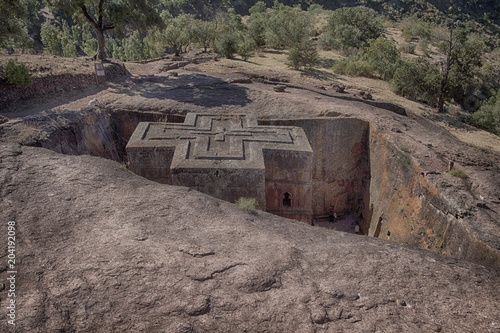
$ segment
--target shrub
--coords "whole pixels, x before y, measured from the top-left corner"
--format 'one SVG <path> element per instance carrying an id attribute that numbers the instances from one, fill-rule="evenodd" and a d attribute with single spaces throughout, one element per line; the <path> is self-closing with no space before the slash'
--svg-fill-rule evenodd
<path id="1" fill-rule="evenodd" d="M 289 51 L 288 56 L 288 62 L 287 64 L 295 69 L 298 69 L 302 67 L 311 67 L 317 64 L 318 60 L 318 54 L 316 44 L 308 40 L 296 46 L 292 46 Z"/>
<path id="2" fill-rule="evenodd" d="M 411 17 L 403 19 L 402 24 L 402 35 L 407 43 L 413 39 L 418 38 L 430 40 L 432 36 L 432 29 L 430 24 L 415 17 Z"/>
<path id="3" fill-rule="evenodd" d="M 355 47 L 357 48 L 365 46 L 369 40 L 377 38 L 381 36 L 384 30 L 383 22 L 380 16 L 372 9 L 360 6 L 358 7 L 344 7 L 333 11 L 328 20 L 327 32 L 331 37 L 334 42 L 334 47 L 340 49 Z"/>
<path id="4" fill-rule="evenodd" d="M 354 76 L 373 77 L 374 69 L 372 65 L 366 61 L 362 60 L 349 59 L 343 60 L 336 63 L 333 67 L 333 71 L 339 74 Z"/>
<path id="5" fill-rule="evenodd" d="M 241 197 L 236 200 L 236 203 L 239 207 L 240 208 L 247 211 L 253 211 L 257 209 L 258 203 L 256 199 L 257 198 L 253 198 Z"/>
<path id="6" fill-rule="evenodd" d="M 400 51 L 405 53 L 414 54 L 416 50 L 416 45 L 411 43 L 405 43 L 401 45 L 400 50 Z"/>
<path id="7" fill-rule="evenodd" d="M 400 61 L 395 71 L 392 82 L 392 90 L 397 94 L 416 101 L 424 102 L 430 105 L 434 105 L 439 94 L 440 84 L 440 73 L 437 67 L 424 60 L 420 59 L 418 62 L 410 61 Z"/>
<path id="8" fill-rule="evenodd" d="M 363 57 L 366 61 L 370 63 L 373 67 L 379 74 L 382 79 L 387 80 L 391 79 L 393 76 L 397 66 L 400 60 L 400 54 L 396 47 L 395 43 L 383 37 L 379 37 L 371 42 L 368 48 L 365 52 Z"/>
<path id="9" fill-rule="evenodd" d="M 256 44 L 254 40 L 250 38 L 246 37 L 245 37 L 238 43 L 237 47 L 237 51 L 238 55 L 240 55 L 243 60 L 247 62 L 248 58 L 252 56 L 256 47 Z"/>
<path id="10" fill-rule="evenodd" d="M 466 118 L 466 121 L 470 124 L 479 128 L 484 129 L 497 135 L 500 135 L 500 89 L 496 95 L 492 97 L 485 103 L 481 106 L 479 110 Z"/>
<path id="11" fill-rule="evenodd" d="M 293 8 L 276 2 L 272 10 L 267 14 L 267 20 L 266 41 L 268 46 L 278 49 L 290 48 L 294 47 L 298 48 L 302 44 L 314 34 L 314 28 L 313 17 L 310 13 L 303 11 L 298 8 Z"/>
<path id="12" fill-rule="evenodd" d="M 234 59 L 234 55 L 238 50 L 238 39 L 239 39 L 236 33 L 227 33 L 221 36 L 218 44 L 218 48 L 219 52 L 223 54 L 226 58 L 230 59 Z"/>
<path id="13" fill-rule="evenodd" d="M 62 50 L 60 38 L 60 30 L 53 26 L 48 19 L 41 27 L 40 33 L 41 35 L 41 40 L 43 44 L 45 49 L 50 53 L 54 55 L 62 55 Z"/>
<path id="14" fill-rule="evenodd" d="M 6 78 L 9 83 L 19 86 L 27 86 L 31 84 L 32 80 L 31 75 L 27 66 L 23 64 L 17 64 L 14 60 L 10 59 L 7 63 L 4 69 L 4 73 Z"/>
<path id="15" fill-rule="evenodd" d="M 454 168 L 449 171 L 449 174 L 455 177 L 461 178 L 463 179 L 468 177 L 464 171 L 460 169 Z"/>

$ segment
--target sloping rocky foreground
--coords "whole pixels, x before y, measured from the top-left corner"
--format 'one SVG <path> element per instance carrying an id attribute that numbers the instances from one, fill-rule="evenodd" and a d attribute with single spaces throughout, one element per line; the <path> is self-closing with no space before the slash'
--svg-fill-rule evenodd
<path id="1" fill-rule="evenodd" d="M 132 174 L 118 163 L 90 156 L 66 156 L 44 149 L 5 144 L 0 147 L 1 216 L 2 230 L 1 274 L 4 285 L 7 277 L 6 223 L 14 219 L 17 229 L 16 332 L 500 332 L 500 279 L 497 273 L 479 266 L 390 242 L 317 228 L 261 212 L 246 212 L 233 205 L 185 188 L 161 185 Z M 0 332 L 15 331 L 7 322 L 7 285 L 0 293 L 2 314 Z"/>

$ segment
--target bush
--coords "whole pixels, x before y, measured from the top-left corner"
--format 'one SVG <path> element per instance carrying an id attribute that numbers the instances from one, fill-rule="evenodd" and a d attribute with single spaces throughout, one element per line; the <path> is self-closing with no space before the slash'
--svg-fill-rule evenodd
<path id="1" fill-rule="evenodd" d="M 411 43 L 406 43 L 402 44 L 399 50 L 404 53 L 414 54 L 416 50 L 416 45 Z"/>
<path id="2" fill-rule="evenodd" d="M 392 90 L 397 94 L 410 99 L 423 102 L 433 106 L 435 104 L 439 94 L 440 84 L 440 73 L 437 67 L 424 60 L 420 59 L 418 62 L 410 61 L 400 61 L 396 69 L 392 81 Z"/>
<path id="3" fill-rule="evenodd" d="M 460 169 L 454 168 L 449 171 L 449 174 L 455 177 L 462 178 L 466 178 L 468 177 L 464 171 Z"/>
<path id="4" fill-rule="evenodd" d="M 339 74 L 353 76 L 374 77 L 374 69 L 372 65 L 366 61 L 362 60 L 348 59 L 347 60 L 343 60 L 336 63 L 333 67 L 333 71 Z"/>
<path id="5" fill-rule="evenodd" d="M 230 59 L 234 59 L 234 54 L 237 53 L 238 49 L 238 39 L 239 39 L 236 33 L 227 33 L 223 35 L 222 35 L 220 39 L 218 44 L 218 48 L 219 52 L 223 54 L 226 58 Z"/>
<path id="6" fill-rule="evenodd" d="M 295 69 L 298 69 L 302 67 L 311 67 L 317 64 L 318 60 L 318 54 L 316 44 L 311 41 L 307 40 L 297 46 L 292 46 L 289 51 L 288 56 L 288 66 L 289 66 Z"/>
<path id="7" fill-rule="evenodd" d="M 298 48 L 309 38 L 314 35 L 314 28 L 313 17 L 310 13 L 303 11 L 298 8 L 294 8 L 275 2 L 275 5 L 272 10 L 267 15 L 266 45 L 276 49 L 293 48 Z"/>
<path id="8" fill-rule="evenodd" d="M 432 29 L 430 24 L 415 17 L 405 18 L 402 22 L 402 36 L 404 37 L 405 41 L 409 42 L 414 39 L 419 38 L 429 40 L 432 38 Z"/>
<path id="9" fill-rule="evenodd" d="M 390 80 L 393 76 L 397 66 L 400 60 L 400 54 L 396 47 L 395 43 L 383 37 L 379 37 L 371 42 L 369 48 L 365 52 L 363 58 L 373 66 L 374 70 L 378 72 L 380 76 L 383 80 Z"/>
<path id="10" fill-rule="evenodd" d="M 256 47 L 256 44 L 254 40 L 250 38 L 246 37 L 245 37 L 238 43 L 237 47 L 237 51 L 238 55 L 240 55 L 243 60 L 247 62 L 248 58 L 252 56 Z"/>
<path id="11" fill-rule="evenodd" d="M 339 49 L 354 47 L 358 48 L 367 45 L 370 40 L 375 39 L 381 36 L 384 30 L 383 22 L 380 16 L 372 9 L 360 6 L 358 7 L 344 7 L 333 11 L 328 20 L 327 32 L 326 33 L 330 35 L 334 43 L 333 47 Z"/>
<path id="12" fill-rule="evenodd" d="M 22 86 L 22 87 L 30 85 L 32 81 L 31 75 L 27 66 L 23 64 L 17 64 L 14 60 L 10 59 L 7 63 L 4 69 L 4 73 L 6 78 L 8 82 L 17 86 Z"/>
<path id="13" fill-rule="evenodd" d="M 479 128 L 481 128 L 500 136 L 500 89 L 496 95 L 491 98 L 485 103 L 481 106 L 479 110 L 468 117 L 467 117 L 466 121 L 470 124 Z"/>
<path id="14" fill-rule="evenodd" d="M 236 203 L 239 207 L 240 208 L 247 211 L 253 211 L 257 209 L 258 205 L 256 198 L 253 198 L 241 197 L 236 200 Z"/>

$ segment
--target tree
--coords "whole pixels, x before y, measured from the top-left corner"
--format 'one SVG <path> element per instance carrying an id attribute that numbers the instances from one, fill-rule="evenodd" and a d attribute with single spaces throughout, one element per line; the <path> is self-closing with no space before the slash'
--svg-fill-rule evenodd
<path id="1" fill-rule="evenodd" d="M 380 37 L 384 31 L 383 22 L 381 18 L 373 9 L 361 6 L 357 7 L 343 7 L 333 11 L 329 18 L 326 32 L 329 36 L 329 40 L 333 42 L 335 48 L 344 49 L 348 47 L 353 47 L 358 48 L 366 46 L 370 40 Z"/>
<path id="2" fill-rule="evenodd" d="M 23 45 L 28 43 L 29 39 L 26 26 L 27 16 L 27 0 L 2 0 L 0 3 L 0 12 L 2 16 L 0 23 L 0 48 L 11 47 L 18 45 Z"/>
<path id="3" fill-rule="evenodd" d="M 114 0 L 46 0 L 50 7 L 57 10 L 62 10 L 68 14 L 73 13 L 80 14 L 87 21 L 88 21 L 94 30 L 98 43 L 97 58 L 103 60 L 106 58 L 105 39 L 104 33 L 109 30 L 114 29 L 121 31 L 128 27 L 134 29 L 138 29 L 145 30 L 149 24 L 161 24 L 158 12 L 154 9 L 158 0 L 132 0 L 128 1 Z"/>
<path id="4" fill-rule="evenodd" d="M 54 26 L 48 19 L 41 27 L 41 39 L 44 46 L 51 54 L 56 55 L 62 55 L 62 51 L 59 33 L 60 33 L 59 29 Z"/>
<path id="5" fill-rule="evenodd" d="M 301 44 L 295 45 L 289 49 L 288 62 L 287 64 L 291 67 L 295 69 L 299 69 L 302 67 L 311 67 L 318 63 L 318 55 L 317 48 L 316 44 L 309 40 L 304 40 Z"/>
<path id="6" fill-rule="evenodd" d="M 194 42 L 200 45 L 204 50 L 204 52 L 207 52 L 208 47 L 213 46 L 216 38 L 216 27 L 215 22 L 209 21 L 199 20 L 195 20 L 192 32 Z"/>
<path id="7" fill-rule="evenodd" d="M 496 134 L 500 136 L 500 89 L 496 95 L 492 96 L 489 100 L 482 105 L 479 110 L 471 115 L 469 121 L 471 123 L 475 126 L 479 127 Z"/>
<path id="8" fill-rule="evenodd" d="M 256 47 L 255 41 L 249 37 L 243 35 L 237 46 L 237 51 L 238 55 L 240 55 L 244 61 L 247 61 L 250 56 L 251 58 Z"/>
<path id="9" fill-rule="evenodd" d="M 186 14 L 182 14 L 174 18 L 165 13 L 162 13 L 166 27 L 162 35 L 162 40 L 166 46 L 170 47 L 175 54 L 175 56 L 179 56 L 191 43 L 193 39 L 193 32 L 194 20 L 191 16 Z"/>
<path id="10" fill-rule="evenodd" d="M 269 15 L 265 11 L 265 5 L 261 0 L 253 7 L 249 9 L 251 14 L 247 22 L 248 35 L 253 39 L 257 47 L 261 47 L 265 46 L 266 42 L 266 32 L 269 19 Z M 263 3 L 263 9 L 262 5 Z"/>
<path id="11" fill-rule="evenodd" d="M 439 94 L 440 79 L 440 75 L 438 67 L 423 59 L 419 59 L 418 61 L 401 61 L 398 66 L 394 74 L 392 82 L 392 90 L 397 94 L 410 99 L 424 102 L 432 106 L 434 106 Z"/>
<path id="12" fill-rule="evenodd" d="M 67 22 L 63 22 L 62 29 L 62 34 L 60 40 L 61 41 L 62 53 L 64 57 L 76 57 L 77 55 L 77 50 L 78 40 L 74 35 L 73 30 L 77 30 L 76 29 L 72 29 L 68 24 Z"/>
<path id="13" fill-rule="evenodd" d="M 463 104 L 467 97 L 471 96 L 479 83 L 475 82 L 476 75 L 479 71 L 482 65 L 482 58 L 484 54 L 484 42 L 477 39 L 472 39 L 464 29 L 456 29 L 452 26 L 449 26 L 449 39 L 441 43 L 440 48 L 445 55 L 446 59 L 442 62 L 441 79 L 438 102 L 438 112 L 444 112 L 444 102 L 452 98 L 458 103 Z"/>
<path id="14" fill-rule="evenodd" d="M 366 50 L 363 56 L 367 62 L 369 62 L 373 67 L 379 74 L 383 80 L 390 80 L 393 76 L 398 64 L 400 60 L 400 54 L 396 47 L 395 43 L 383 37 L 379 37 L 371 42 L 369 47 Z"/>

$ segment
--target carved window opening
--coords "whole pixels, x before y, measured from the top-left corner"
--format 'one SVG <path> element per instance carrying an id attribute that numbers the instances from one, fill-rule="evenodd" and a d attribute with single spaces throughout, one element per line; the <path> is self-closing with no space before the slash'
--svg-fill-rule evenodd
<path id="1" fill-rule="evenodd" d="M 289 192 L 285 192 L 283 195 L 283 207 L 290 207 L 292 206 L 292 202 L 291 195 Z"/>

